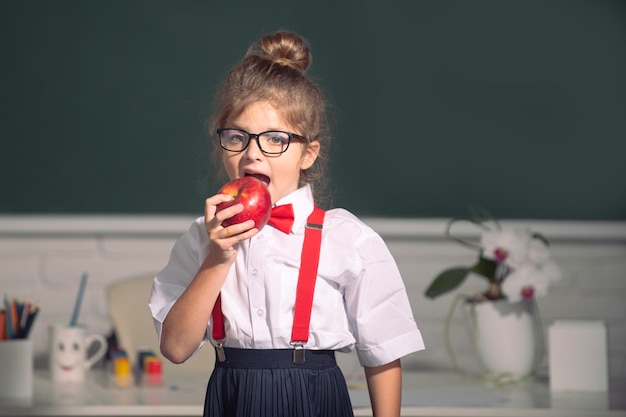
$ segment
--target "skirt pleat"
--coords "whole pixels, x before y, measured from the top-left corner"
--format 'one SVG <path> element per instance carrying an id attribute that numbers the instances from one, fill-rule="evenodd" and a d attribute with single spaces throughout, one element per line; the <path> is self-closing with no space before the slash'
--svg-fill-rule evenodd
<path id="1" fill-rule="evenodd" d="M 348 391 L 343 374 L 336 364 L 323 369 L 314 369 L 299 367 L 275 368 L 245 368 L 221 366 L 214 369 L 208 384 L 204 410 L 204 417 L 353 417 L 353 411 Z"/>

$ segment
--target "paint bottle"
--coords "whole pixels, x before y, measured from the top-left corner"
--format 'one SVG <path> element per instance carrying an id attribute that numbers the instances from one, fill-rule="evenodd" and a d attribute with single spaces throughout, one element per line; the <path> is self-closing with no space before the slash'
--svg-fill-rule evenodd
<path id="1" fill-rule="evenodd" d="M 133 382 L 133 378 L 129 358 L 124 356 L 120 356 L 113 359 L 113 378 L 114 384 L 118 387 L 123 388 L 131 386 Z"/>
<path id="2" fill-rule="evenodd" d="M 163 377 L 162 376 L 162 362 L 157 356 L 152 356 L 145 358 L 144 373 L 144 382 L 148 385 L 153 386 L 157 386 L 162 384 Z"/>

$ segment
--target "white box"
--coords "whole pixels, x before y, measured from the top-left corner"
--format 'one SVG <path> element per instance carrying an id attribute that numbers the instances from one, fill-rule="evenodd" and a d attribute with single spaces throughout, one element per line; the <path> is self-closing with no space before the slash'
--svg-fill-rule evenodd
<path id="1" fill-rule="evenodd" d="M 605 323 L 601 321 L 584 321 L 562 320 L 554 322 L 549 328 L 549 353 L 550 389 L 554 391 L 608 391 L 607 333 Z"/>

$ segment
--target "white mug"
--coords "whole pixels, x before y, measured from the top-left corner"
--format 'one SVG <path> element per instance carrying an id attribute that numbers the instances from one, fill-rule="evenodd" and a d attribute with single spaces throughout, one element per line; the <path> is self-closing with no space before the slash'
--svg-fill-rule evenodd
<path id="1" fill-rule="evenodd" d="M 106 354 L 107 342 L 103 335 L 95 334 L 87 335 L 86 327 L 81 325 L 71 326 L 68 324 L 54 324 L 50 326 L 49 338 L 50 336 L 49 353 L 49 363 L 52 380 L 59 382 L 80 382 L 84 380 L 87 371 L 99 360 Z M 97 349 L 89 358 L 87 355 L 90 349 L 94 344 L 99 344 Z"/>

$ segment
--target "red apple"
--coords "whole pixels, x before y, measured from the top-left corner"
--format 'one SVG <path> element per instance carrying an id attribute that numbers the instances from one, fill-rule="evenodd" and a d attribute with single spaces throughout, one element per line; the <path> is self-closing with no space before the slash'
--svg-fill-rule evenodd
<path id="1" fill-rule="evenodd" d="M 264 182 L 252 176 L 248 176 L 230 181 L 219 190 L 218 194 L 226 194 L 233 197 L 230 201 L 221 203 L 216 206 L 216 213 L 226 208 L 239 203 L 243 204 L 244 210 L 240 213 L 222 222 L 222 227 L 227 227 L 233 224 L 241 223 L 251 219 L 254 220 L 256 228 L 260 229 L 266 225 L 271 213 L 271 197 L 268 189 Z"/>

